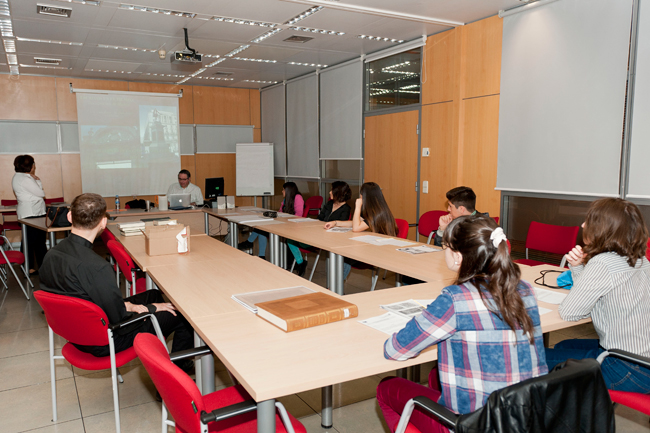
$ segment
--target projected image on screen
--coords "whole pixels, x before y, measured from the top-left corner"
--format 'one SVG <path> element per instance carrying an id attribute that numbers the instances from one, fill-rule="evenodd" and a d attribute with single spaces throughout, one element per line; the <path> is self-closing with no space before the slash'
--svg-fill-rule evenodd
<path id="1" fill-rule="evenodd" d="M 125 195 L 150 195 L 163 194 L 175 179 L 180 166 L 178 98 L 156 97 L 133 95 L 114 95 L 77 93 L 77 101 L 83 192 L 96 192 L 102 196 Z"/>

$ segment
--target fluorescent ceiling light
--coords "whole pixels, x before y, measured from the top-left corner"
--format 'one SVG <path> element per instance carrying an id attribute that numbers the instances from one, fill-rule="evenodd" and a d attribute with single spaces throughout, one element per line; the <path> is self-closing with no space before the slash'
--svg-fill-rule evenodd
<path id="1" fill-rule="evenodd" d="M 193 78 L 204 79 L 227 81 L 231 81 L 235 80 L 232 78 L 214 77 L 202 77 L 198 76 Z"/>
<path id="2" fill-rule="evenodd" d="M 63 45 L 78 46 L 83 46 L 83 43 L 77 42 L 62 41 L 54 40 L 34 39 L 30 38 L 16 37 L 17 42 L 18 41 L 31 42 L 46 43 Z"/>
<path id="3" fill-rule="evenodd" d="M 191 77 L 187 77 L 177 82 L 176 84 L 182 84 L 189 80 L 190 78 Z"/>
<path id="4" fill-rule="evenodd" d="M 288 62 L 288 64 L 293 65 L 311 67 L 325 68 L 329 65 L 321 64 L 308 63 L 292 62 Z"/>
<path id="5" fill-rule="evenodd" d="M 272 30 L 267 32 L 256 38 L 255 38 L 249 42 L 253 43 L 258 43 L 284 30 L 280 28 L 276 28 Z"/>
<path id="6" fill-rule="evenodd" d="M 214 16 L 210 19 L 217 21 L 243 25 L 256 26 L 264 27 L 273 28 L 278 26 L 278 24 L 259 21 L 249 20 L 234 18 Z"/>
<path id="7" fill-rule="evenodd" d="M 225 58 L 221 58 L 217 60 L 213 62 L 212 62 L 205 67 L 212 67 L 228 59 Z"/>
<path id="8" fill-rule="evenodd" d="M 40 65 L 20 64 L 20 67 L 29 68 L 51 69 L 63 69 L 68 70 L 72 68 L 60 66 L 52 66 Z"/>
<path id="9" fill-rule="evenodd" d="M 17 75 L 21 72 L 19 72 L 19 67 L 15 65 L 9 67 L 11 76 L 12 75 Z"/>
<path id="10" fill-rule="evenodd" d="M 186 18 L 192 18 L 196 17 L 196 13 L 176 11 L 172 10 L 150 7 L 139 6 L 127 4 L 120 4 L 119 9 L 135 11 L 154 13 L 162 15 L 174 16 Z"/>
<path id="11" fill-rule="evenodd" d="M 151 73 L 143 73 L 142 75 L 148 76 L 152 76 L 171 77 L 182 78 L 186 76 L 184 75 L 175 74 Z"/>
<path id="12" fill-rule="evenodd" d="M 79 4 L 95 6 L 100 6 L 101 2 L 100 0 L 53 0 L 55 1 L 62 2 Z"/>
<path id="13" fill-rule="evenodd" d="M 247 61 L 265 63 L 277 63 L 277 60 L 257 59 L 249 58 L 233 57 L 233 59 L 243 61 Z"/>
<path id="14" fill-rule="evenodd" d="M 318 12 L 323 9 L 323 6 L 316 6 L 311 8 L 292 18 L 284 23 L 286 25 L 292 25 Z"/>
<path id="15" fill-rule="evenodd" d="M 405 40 L 400 40 L 393 38 L 381 37 L 366 35 L 358 35 L 358 38 L 371 40 L 387 42 L 396 43 L 403 43 L 404 41 Z"/>
<path id="16" fill-rule="evenodd" d="M 324 0 L 281 0 L 288 2 L 310 5 L 315 5 L 321 8 L 333 9 L 385 17 L 432 24 L 450 27 L 463 26 L 463 22 L 439 19 L 434 17 L 429 17 L 402 13 L 388 10 L 343 3 Z M 289 22 L 287 24 L 294 24 Z"/>
<path id="17" fill-rule="evenodd" d="M 118 50 L 131 51 L 136 51 L 145 52 L 156 53 L 159 51 L 156 49 L 147 49 L 134 47 L 120 46 L 98 44 L 97 46 L 100 48 L 105 48 Z"/>
<path id="18" fill-rule="evenodd" d="M 131 71 L 107 70 L 98 69 L 94 69 L 90 68 L 92 69 L 84 69 L 85 72 L 95 72 L 114 73 L 129 74 L 133 73 Z M 140 72 L 136 72 L 134 73 L 138 73 Z"/>
<path id="19" fill-rule="evenodd" d="M 15 54 L 6 54 L 7 62 L 10 65 L 18 65 L 17 55 Z"/>
<path id="20" fill-rule="evenodd" d="M 14 37 L 12 22 L 10 18 L 3 18 L 5 19 L 0 19 L 0 34 L 4 37 Z"/>
<path id="21" fill-rule="evenodd" d="M 245 50 L 251 46 L 249 45 L 242 45 L 237 48 L 233 50 L 226 54 L 225 55 L 224 57 L 232 57 L 237 54 Z"/>
<path id="22" fill-rule="evenodd" d="M 256 83 L 263 84 L 275 84 L 279 82 L 277 81 L 272 81 L 254 80 L 241 80 L 244 82 Z"/>
<path id="23" fill-rule="evenodd" d="M 5 52 L 10 53 L 14 53 L 16 52 L 16 48 L 15 41 L 12 39 L 3 39 L 3 43 L 5 51 Z"/>
<path id="24" fill-rule="evenodd" d="M 340 36 L 345 35 L 345 33 L 336 31 L 327 30 L 312 28 L 294 26 L 289 28 L 290 30 L 294 30 L 307 32 L 320 34 L 331 35 L 335 35 Z"/>

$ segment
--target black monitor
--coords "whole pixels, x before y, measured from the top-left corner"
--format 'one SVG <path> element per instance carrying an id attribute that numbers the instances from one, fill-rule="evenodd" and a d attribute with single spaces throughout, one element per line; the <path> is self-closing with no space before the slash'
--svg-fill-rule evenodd
<path id="1" fill-rule="evenodd" d="M 224 180 L 223 176 L 218 178 L 207 178 L 205 182 L 205 198 L 208 200 L 216 199 L 217 196 L 224 196 Z"/>

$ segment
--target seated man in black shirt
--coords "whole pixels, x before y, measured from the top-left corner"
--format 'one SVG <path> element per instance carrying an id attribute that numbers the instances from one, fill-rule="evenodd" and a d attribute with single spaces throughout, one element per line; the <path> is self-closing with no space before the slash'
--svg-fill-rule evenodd
<path id="1" fill-rule="evenodd" d="M 159 290 L 151 290 L 123 299 L 115 278 L 111 265 L 92 250 L 94 239 L 107 225 L 106 204 L 101 196 L 89 193 L 75 197 L 67 217 L 72 224 L 71 235 L 48 251 L 40 269 L 40 288 L 48 292 L 75 297 L 89 301 L 102 308 L 111 324 L 120 322 L 140 313 L 150 312 L 155 314 L 163 334 L 167 337 L 174 332 L 172 352 L 193 348 L 193 328 L 172 304 L 164 302 L 162 295 Z M 114 337 L 115 351 L 120 352 L 132 346 L 135 336 L 141 332 L 156 333 L 150 320 L 144 319 L 117 331 Z M 74 345 L 80 350 L 98 356 L 109 356 L 109 346 L 88 346 Z M 192 360 L 179 366 L 187 371 L 192 368 Z"/>

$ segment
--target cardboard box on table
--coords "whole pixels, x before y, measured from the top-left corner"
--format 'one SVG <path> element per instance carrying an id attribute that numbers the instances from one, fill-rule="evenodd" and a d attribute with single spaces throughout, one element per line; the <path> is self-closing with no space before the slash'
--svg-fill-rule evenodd
<path id="1" fill-rule="evenodd" d="M 150 256 L 174 254 L 179 254 L 179 243 L 177 236 L 185 230 L 185 234 L 182 235 L 187 243 L 187 252 L 190 252 L 190 227 L 180 224 L 175 225 L 151 226 L 145 228 L 145 247 L 146 253 Z"/>

